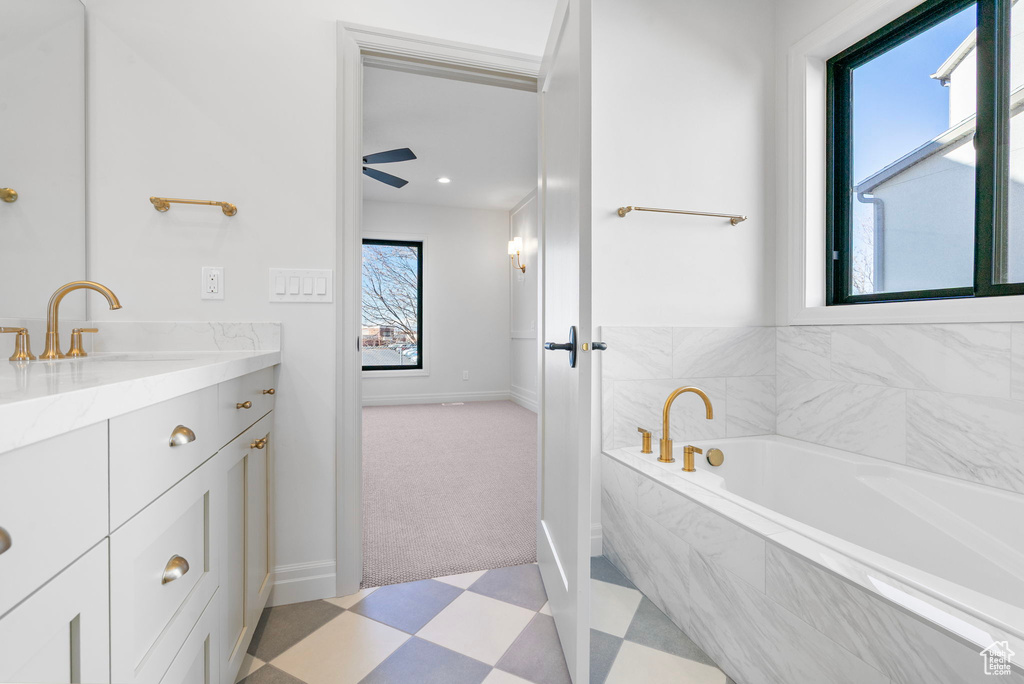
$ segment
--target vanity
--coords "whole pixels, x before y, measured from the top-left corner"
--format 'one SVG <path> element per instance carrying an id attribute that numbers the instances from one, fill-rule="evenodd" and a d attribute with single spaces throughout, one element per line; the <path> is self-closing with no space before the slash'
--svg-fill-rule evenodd
<path id="1" fill-rule="evenodd" d="M 95 354 L 83 359 L 10 363 L 0 369 L 0 565 L 0 682 L 216 682 L 233 683 L 272 587 L 273 421 L 279 351 Z"/>

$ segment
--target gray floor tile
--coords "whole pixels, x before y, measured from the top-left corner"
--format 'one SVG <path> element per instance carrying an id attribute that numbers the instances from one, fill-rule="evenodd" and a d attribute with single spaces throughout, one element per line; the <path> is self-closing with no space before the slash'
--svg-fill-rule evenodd
<path id="1" fill-rule="evenodd" d="M 622 644 L 623 639 L 591 628 L 590 633 L 590 684 L 604 684 Z"/>
<path id="2" fill-rule="evenodd" d="M 544 614 L 538 613 L 519 636 L 513 644 L 498 662 L 496 668 L 528 680 L 537 684 L 571 684 L 571 680 L 566 666 L 553 618 Z"/>
<path id="3" fill-rule="evenodd" d="M 273 659 L 344 611 L 341 607 L 322 601 L 311 601 L 266 609 L 261 616 L 248 649 L 248 653 L 266 662 Z"/>
<path id="4" fill-rule="evenodd" d="M 264 665 L 239 682 L 239 684 L 305 684 L 305 683 L 283 671 L 276 668 L 271 665 Z"/>
<path id="5" fill-rule="evenodd" d="M 660 610 L 645 596 L 641 601 L 626 633 L 625 639 L 648 647 L 711 666 L 717 667 L 716 663 L 707 655 Z"/>
<path id="6" fill-rule="evenodd" d="M 547 601 L 546 595 L 538 566 L 533 564 L 489 570 L 469 587 L 470 591 L 510 603 L 530 610 L 539 611 Z"/>
<path id="7" fill-rule="evenodd" d="M 591 556 L 591 578 L 621 586 L 634 589 L 636 588 L 605 556 Z"/>
<path id="8" fill-rule="evenodd" d="M 422 580 L 414 582 L 392 585 L 379 588 L 351 608 L 351 611 L 378 621 L 409 633 L 414 634 L 464 591 L 460 588 L 433 580 Z"/>
<path id="9" fill-rule="evenodd" d="M 492 670 L 491 666 L 427 641 L 413 637 L 404 644 L 362 680 L 360 684 L 409 684 L 413 682 L 420 684 L 480 684 Z"/>

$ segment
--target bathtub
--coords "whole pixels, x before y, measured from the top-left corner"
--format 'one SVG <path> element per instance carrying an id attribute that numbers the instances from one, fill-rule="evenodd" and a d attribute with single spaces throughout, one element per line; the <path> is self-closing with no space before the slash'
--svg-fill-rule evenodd
<path id="1" fill-rule="evenodd" d="M 981 651 L 1001 641 L 1024 663 L 1024 496 L 784 437 L 768 436 L 693 442 L 702 449 L 721 448 L 726 461 L 714 468 L 698 454 L 695 473 L 681 472 L 681 459 L 665 465 L 636 448 L 605 451 L 602 478 L 602 525 L 606 555 L 655 601 L 737 681 L 795 684 L 802 682 L 990 682 Z M 685 596 L 673 596 L 666 583 L 685 583 Z M 1024 682 L 1019 668 L 1001 681 Z M 673 576 L 672 568 L 685 563 L 688 572 Z"/>

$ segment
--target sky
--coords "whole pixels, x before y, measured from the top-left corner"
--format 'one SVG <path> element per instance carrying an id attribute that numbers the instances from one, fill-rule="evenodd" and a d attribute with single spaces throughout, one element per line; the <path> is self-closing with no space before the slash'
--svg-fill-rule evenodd
<path id="1" fill-rule="evenodd" d="M 976 7 L 972 6 L 892 50 L 853 70 L 854 113 L 853 122 L 854 181 L 859 182 L 949 128 L 948 89 L 930 77 L 976 26 Z"/>

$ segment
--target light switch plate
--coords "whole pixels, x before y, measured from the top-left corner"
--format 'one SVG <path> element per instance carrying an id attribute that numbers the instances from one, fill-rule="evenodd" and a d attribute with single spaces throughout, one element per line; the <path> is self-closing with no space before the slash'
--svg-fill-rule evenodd
<path id="1" fill-rule="evenodd" d="M 322 269 L 292 269 L 270 268 L 269 273 L 269 302 L 321 303 L 329 303 L 333 301 L 333 271 Z"/>

